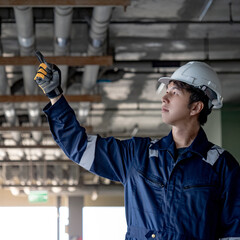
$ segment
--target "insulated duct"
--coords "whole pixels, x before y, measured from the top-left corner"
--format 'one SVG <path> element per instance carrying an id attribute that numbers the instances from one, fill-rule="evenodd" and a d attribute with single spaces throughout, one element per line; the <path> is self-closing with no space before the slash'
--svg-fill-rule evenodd
<path id="1" fill-rule="evenodd" d="M 54 51 L 54 55 L 57 56 L 64 56 L 69 55 L 70 43 L 70 38 L 72 19 L 73 11 L 72 7 L 63 6 L 59 6 L 54 8 L 54 18 L 55 34 Z M 61 83 L 63 91 L 66 92 L 66 88 L 68 76 L 68 66 L 64 65 L 59 65 L 58 67 L 60 68 L 61 72 L 61 78 L 62 82 Z"/>
<path id="2" fill-rule="evenodd" d="M 21 56 L 29 56 L 34 55 L 34 49 L 35 39 L 34 34 L 33 15 L 32 8 L 24 6 L 14 7 L 14 10 L 17 28 L 18 35 L 18 39 L 20 46 L 20 52 Z M 34 95 L 38 94 L 38 90 L 37 85 L 33 83 L 33 79 L 36 73 L 36 70 L 34 66 L 23 66 L 22 68 L 23 72 L 24 88 L 26 95 Z M 28 114 L 30 122 L 35 126 L 41 124 L 40 112 L 39 103 L 28 103 Z M 33 139 L 38 143 L 42 140 L 42 132 L 32 132 Z"/>
<path id="3" fill-rule="evenodd" d="M 98 6 L 94 7 L 91 21 L 91 26 L 89 36 L 90 34 L 90 41 L 88 47 L 88 56 L 99 55 L 97 56 L 103 55 L 103 50 L 106 39 L 107 31 L 111 17 L 112 11 L 112 7 Z M 97 80 L 99 69 L 99 65 L 86 65 L 84 71 L 82 82 L 82 94 L 89 94 L 95 85 Z M 80 105 L 78 114 L 80 123 L 84 123 L 85 122 L 90 109 L 90 102 L 81 102 Z"/>

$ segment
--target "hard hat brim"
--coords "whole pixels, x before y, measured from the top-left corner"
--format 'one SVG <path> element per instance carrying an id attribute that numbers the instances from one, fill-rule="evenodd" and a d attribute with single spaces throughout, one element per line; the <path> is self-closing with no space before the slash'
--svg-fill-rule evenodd
<path id="1" fill-rule="evenodd" d="M 175 80 L 169 77 L 162 77 L 158 79 L 159 84 L 160 83 L 164 83 L 165 85 L 169 84 L 170 81 Z"/>

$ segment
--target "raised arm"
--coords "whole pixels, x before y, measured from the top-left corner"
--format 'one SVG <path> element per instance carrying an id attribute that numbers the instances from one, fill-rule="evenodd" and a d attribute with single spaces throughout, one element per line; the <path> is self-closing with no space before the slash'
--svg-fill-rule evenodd
<path id="1" fill-rule="evenodd" d="M 55 64 L 47 63 L 44 57 L 41 53 L 40 51 L 35 51 L 36 55 L 40 63 L 37 73 L 34 79 L 35 81 L 42 90 L 46 96 L 51 100 L 52 105 L 56 103 L 60 98 L 63 92 L 62 88 L 61 87 L 61 72 L 60 70 Z"/>

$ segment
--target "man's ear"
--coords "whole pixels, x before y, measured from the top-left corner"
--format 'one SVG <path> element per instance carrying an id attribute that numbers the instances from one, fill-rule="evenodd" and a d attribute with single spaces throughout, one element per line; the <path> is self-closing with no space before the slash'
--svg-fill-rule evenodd
<path id="1" fill-rule="evenodd" d="M 190 115 L 192 116 L 196 115 L 200 113 L 204 107 L 204 105 L 202 101 L 197 101 L 199 102 L 195 102 L 191 104 L 191 109 L 190 107 L 191 111 L 190 109 Z"/>

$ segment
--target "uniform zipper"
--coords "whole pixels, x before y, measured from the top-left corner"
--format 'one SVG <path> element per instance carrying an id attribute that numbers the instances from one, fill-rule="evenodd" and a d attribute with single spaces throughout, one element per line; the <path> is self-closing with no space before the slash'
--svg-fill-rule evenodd
<path id="1" fill-rule="evenodd" d="M 156 180 L 150 178 L 146 176 L 144 172 L 140 170 L 137 170 L 141 175 L 149 181 L 163 188 L 165 185 L 162 183 Z"/>
<path id="2" fill-rule="evenodd" d="M 184 186 L 183 189 L 199 188 L 210 187 L 216 187 L 216 185 L 212 185 L 208 184 L 206 185 L 202 185 L 198 184 L 200 185 L 192 185 Z"/>

